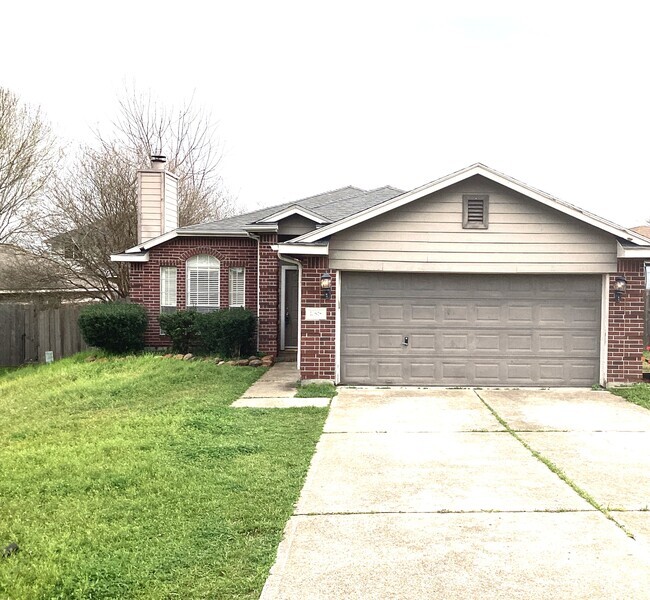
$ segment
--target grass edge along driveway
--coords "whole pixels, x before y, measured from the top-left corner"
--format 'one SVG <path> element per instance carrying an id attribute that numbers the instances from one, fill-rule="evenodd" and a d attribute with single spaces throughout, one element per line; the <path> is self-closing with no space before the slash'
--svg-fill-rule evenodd
<path id="1" fill-rule="evenodd" d="M 257 598 L 271 567 L 287 519 L 291 516 L 327 413 L 326 409 L 309 408 L 274 410 L 228 408 L 264 371 L 258 368 L 219 366 L 207 361 L 168 361 L 147 355 L 86 363 L 82 354 L 56 363 L 16 370 L 0 376 L 0 429 L 4 438 L 0 448 L 0 546 L 16 541 L 22 550 L 16 555 L 0 561 L 0 597 L 13 599 L 98 598 Z"/>

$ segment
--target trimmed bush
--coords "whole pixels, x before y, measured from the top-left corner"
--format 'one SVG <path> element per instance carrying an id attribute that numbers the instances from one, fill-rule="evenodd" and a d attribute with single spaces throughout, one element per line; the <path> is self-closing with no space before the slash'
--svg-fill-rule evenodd
<path id="1" fill-rule="evenodd" d="M 192 310 L 187 311 L 183 310 L 170 313 L 162 313 L 159 317 L 159 321 L 161 329 L 165 334 L 171 338 L 172 344 L 172 351 L 184 354 L 188 353 L 191 347 L 196 345 L 198 336 L 198 321 L 199 313 Z"/>
<path id="2" fill-rule="evenodd" d="M 243 308 L 230 308 L 208 313 L 198 314 L 198 326 L 200 338 L 204 348 L 209 352 L 218 354 L 225 358 L 245 356 L 249 355 L 255 351 L 254 337 L 256 325 L 256 316 L 250 311 Z"/>
<path id="3" fill-rule="evenodd" d="M 87 344 L 111 352 L 122 353 L 144 349 L 144 335 L 147 325 L 147 313 L 142 305 L 119 302 L 109 302 L 100 304 L 89 305 L 81 311 L 78 321 L 83 338 Z"/>

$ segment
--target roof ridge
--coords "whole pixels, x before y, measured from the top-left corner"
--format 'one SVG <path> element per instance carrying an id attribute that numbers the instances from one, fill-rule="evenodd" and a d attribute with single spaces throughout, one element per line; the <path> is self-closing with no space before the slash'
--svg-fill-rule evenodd
<path id="1" fill-rule="evenodd" d="M 321 196 L 348 189 L 352 189 L 357 190 L 363 193 L 367 192 L 361 188 L 352 185 L 348 185 L 319 193 L 308 196 L 295 200 L 288 204 L 298 204 L 304 201 Z"/>
<path id="2" fill-rule="evenodd" d="M 322 204 L 320 204 L 315 208 L 319 208 L 331 205 L 331 204 L 340 202 L 344 202 L 362 197 L 384 189 L 390 189 L 400 193 L 404 193 L 404 191 L 394 187 L 390 186 L 381 187 L 369 190 L 362 190 L 362 193 L 344 198 L 336 199 L 331 200 Z M 355 189 L 361 189 L 354 186 L 347 186 Z M 346 189 L 345 187 L 340 189 Z"/>

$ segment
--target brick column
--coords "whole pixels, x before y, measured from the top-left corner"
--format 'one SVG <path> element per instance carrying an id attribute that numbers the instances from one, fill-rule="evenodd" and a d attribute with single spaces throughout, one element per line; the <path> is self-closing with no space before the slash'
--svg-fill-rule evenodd
<path id="1" fill-rule="evenodd" d="M 618 274 L 624 276 L 627 281 L 627 290 L 619 302 L 615 302 L 614 291 L 614 282 L 617 274 L 610 275 L 609 296 L 608 334 L 607 384 L 632 383 L 642 381 L 642 364 L 641 360 L 643 349 L 644 319 L 644 297 L 645 283 L 644 260 L 640 259 L 618 259 Z"/>
<path id="2" fill-rule="evenodd" d="M 279 294 L 279 262 L 277 254 L 270 246 L 277 243 L 277 234 L 273 233 L 260 235 L 259 250 L 259 308 L 258 321 L 259 343 L 258 351 L 277 356 L 279 335 L 279 311 L 280 307 Z"/>
<path id="3" fill-rule="evenodd" d="M 335 272 L 331 272 L 332 278 L 332 294 L 330 300 L 325 300 L 322 296 L 320 279 L 323 272 L 328 271 L 329 263 L 328 257 L 305 257 L 302 262 L 301 309 L 300 373 L 303 380 L 335 380 L 335 331 L 337 284 L 337 277 Z M 307 307 L 317 307 L 326 308 L 326 320 L 320 321 L 306 321 L 306 311 Z"/>

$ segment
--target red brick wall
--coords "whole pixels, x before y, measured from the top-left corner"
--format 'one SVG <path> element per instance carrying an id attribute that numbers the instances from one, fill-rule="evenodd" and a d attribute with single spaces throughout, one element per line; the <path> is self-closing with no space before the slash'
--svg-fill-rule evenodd
<path id="1" fill-rule="evenodd" d="M 640 259 L 618 259 L 618 274 L 625 277 L 627 281 L 627 290 L 619 302 L 615 302 L 614 291 L 615 274 L 610 276 L 609 296 L 607 378 L 607 384 L 636 382 L 642 380 L 642 364 L 641 359 L 643 348 L 644 320 L 644 294 L 645 284 L 644 261 Z"/>
<path id="2" fill-rule="evenodd" d="M 279 312 L 280 308 L 279 295 L 279 260 L 276 251 L 272 250 L 271 245 L 277 244 L 277 234 L 260 234 L 260 277 L 260 302 L 258 328 L 258 342 L 260 351 L 268 354 L 277 355 L 279 334 Z"/>
<path id="3" fill-rule="evenodd" d="M 332 276 L 332 295 L 330 300 L 325 300 L 322 296 L 321 285 L 320 281 L 322 273 L 329 270 L 329 259 L 325 257 L 305 257 L 302 261 L 301 314 L 301 349 L 300 370 L 302 379 L 318 379 L 335 380 L 335 312 L 337 288 L 337 278 L 335 272 L 330 272 Z M 325 307 L 327 311 L 327 321 L 305 321 L 306 307 Z"/>
<path id="4" fill-rule="evenodd" d="M 177 266 L 177 308 L 182 309 L 186 306 L 185 271 L 185 262 L 189 257 L 200 254 L 212 255 L 220 260 L 220 307 L 229 307 L 229 268 L 234 267 L 246 267 L 245 306 L 257 314 L 257 242 L 249 238 L 184 238 L 180 237 L 155 247 L 149 251 L 149 261 L 145 263 L 131 263 L 130 278 L 131 289 L 130 296 L 131 300 L 144 305 L 149 315 L 149 323 L 145 336 L 145 344 L 149 347 L 166 347 L 170 345 L 169 337 L 160 335 L 158 316 L 160 312 L 160 266 Z"/>

